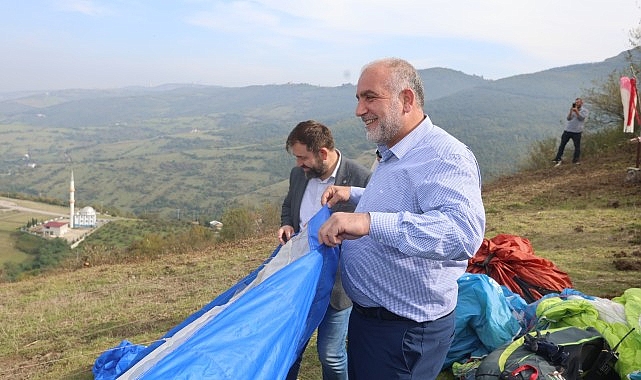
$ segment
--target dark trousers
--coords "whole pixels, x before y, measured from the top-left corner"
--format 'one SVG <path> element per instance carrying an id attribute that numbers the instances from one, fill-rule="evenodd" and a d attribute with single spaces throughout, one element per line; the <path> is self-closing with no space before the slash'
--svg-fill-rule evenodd
<path id="1" fill-rule="evenodd" d="M 573 163 L 579 162 L 580 158 L 581 148 L 580 149 L 581 142 L 581 138 L 582 132 L 572 132 L 564 131 L 561 137 L 561 142 L 558 149 L 557 154 L 555 158 L 556 161 L 561 161 L 565 147 L 570 140 L 572 140 L 574 146 Z"/>
<path id="2" fill-rule="evenodd" d="M 348 332 L 348 367 L 350 380 L 432 380 L 436 379 L 441 370 L 454 336 L 455 320 L 454 313 L 434 321 L 420 323 L 406 320 L 387 320 L 366 316 L 354 309 L 351 314 Z"/>
<path id="3" fill-rule="evenodd" d="M 328 306 L 326 313 L 319 325 L 317 331 L 317 350 L 322 369 L 322 376 L 323 380 L 348 380 L 346 344 L 346 338 L 351 307 L 340 310 L 335 309 L 331 306 Z M 303 353 L 308 345 L 309 341 L 307 341 L 301 353 L 291 367 L 286 377 L 286 380 L 296 380 L 301 366 Z"/>

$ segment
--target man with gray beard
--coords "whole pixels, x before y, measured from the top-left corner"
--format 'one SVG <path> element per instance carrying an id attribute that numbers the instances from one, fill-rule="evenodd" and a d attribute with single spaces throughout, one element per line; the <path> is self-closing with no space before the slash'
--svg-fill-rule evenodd
<path id="1" fill-rule="evenodd" d="M 481 193 L 480 171 L 473 153 L 462 143 L 434 124 L 424 112 L 424 89 L 419 75 L 412 65 L 401 59 L 385 59 L 367 64 L 362 71 L 356 89 L 356 114 L 364 122 L 368 140 L 376 143 L 381 158 L 366 188 L 351 186 L 329 186 L 320 200 L 331 207 L 347 200 L 357 205 L 353 213 L 334 212 L 319 230 L 319 240 L 331 247 L 342 244 L 340 262 L 343 286 L 353 302 L 348 331 L 348 367 L 350 380 L 436 379 L 440 371 L 453 338 L 455 325 L 454 311 L 457 301 L 457 280 L 465 271 L 468 261 L 481 245 L 484 236 L 485 216 Z"/>

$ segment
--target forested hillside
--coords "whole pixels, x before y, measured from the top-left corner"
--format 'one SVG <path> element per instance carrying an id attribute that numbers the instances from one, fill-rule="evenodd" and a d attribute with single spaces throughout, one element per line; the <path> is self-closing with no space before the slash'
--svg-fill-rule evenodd
<path id="1" fill-rule="evenodd" d="M 333 129 L 339 150 L 367 165 L 371 164 L 373 146 L 365 140 L 362 123 L 354 116 L 355 86 L 322 87 L 305 84 L 287 84 L 234 88 L 172 84 L 150 88 L 135 87 L 105 90 L 74 89 L 35 93 L 0 94 L 0 134 L 4 143 L 0 148 L 0 192 L 45 196 L 63 200 L 68 199 L 68 184 L 71 171 L 75 174 L 77 203 L 142 215 L 185 216 L 195 219 L 218 217 L 228 205 L 238 201 L 279 202 L 284 194 L 289 169 L 295 162 L 284 152 L 284 139 L 293 126 L 301 120 L 318 119 Z M 560 135 L 563 118 L 572 100 L 596 82 L 602 81 L 614 70 L 626 70 L 628 52 L 599 63 L 580 64 L 496 80 L 489 80 L 444 68 L 421 69 L 426 89 L 426 111 L 434 122 L 468 144 L 476 154 L 486 181 L 516 170 L 533 142 Z M 599 129 L 599 125 L 588 120 L 588 128 Z"/>

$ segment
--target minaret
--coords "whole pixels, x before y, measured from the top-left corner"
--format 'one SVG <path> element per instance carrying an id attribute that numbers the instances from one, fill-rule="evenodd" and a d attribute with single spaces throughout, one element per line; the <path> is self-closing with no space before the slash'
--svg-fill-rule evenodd
<path id="1" fill-rule="evenodd" d="M 69 200 L 70 208 L 70 219 L 69 226 L 70 228 L 74 228 L 74 206 L 75 202 L 74 195 L 75 190 L 74 181 L 73 170 L 71 171 L 70 192 L 70 196 Z"/>

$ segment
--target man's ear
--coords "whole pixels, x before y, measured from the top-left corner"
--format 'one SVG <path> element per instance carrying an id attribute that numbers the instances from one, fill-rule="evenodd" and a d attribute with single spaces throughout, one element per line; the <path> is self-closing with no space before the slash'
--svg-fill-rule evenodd
<path id="1" fill-rule="evenodd" d="M 401 91 L 401 99 L 403 106 L 403 111 L 406 112 L 410 112 L 411 108 L 415 106 L 415 95 L 413 91 L 409 89 L 405 89 Z"/>
<path id="2" fill-rule="evenodd" d="M 326 160 L 327 160 L 329 150 L 327 148 L 323 147 L 324 148 L 320 148 L 319 153 L 318 151 L 319 156 L 323 161 Z"/>

